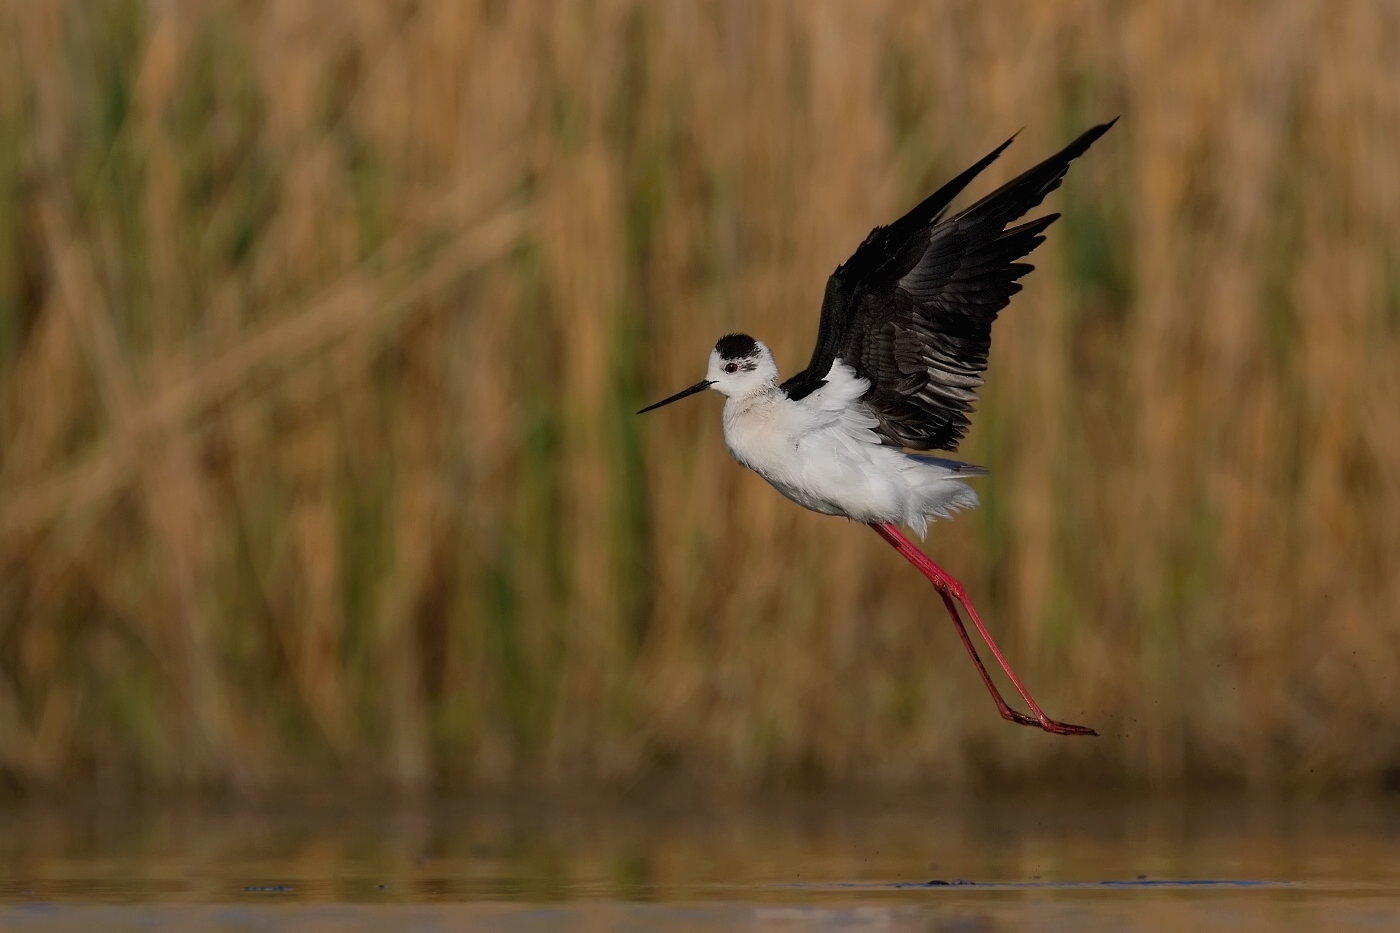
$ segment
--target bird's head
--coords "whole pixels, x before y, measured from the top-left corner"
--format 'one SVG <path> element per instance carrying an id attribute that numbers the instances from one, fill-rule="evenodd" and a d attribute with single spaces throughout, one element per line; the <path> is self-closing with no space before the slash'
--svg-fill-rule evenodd
<path id="1" fill-rule="evenodd" d="M 710 355 L 706 379 L 668 398 L 642 409 L 640 413 L 653 410 L 709 388 L 713 388 L 728 397 L 746 396 L 777 384 L 778 370 L 774 357 L 766 345 L 745 334 L 729 334 L 719 339 Z"/>
<path id="2" fill-rule="evenodd" d="M 706 380 L 715 390 L 728 397 L 744 396 L 776 384 L 778 371 L 772 352 L 765 344 L 745 334 L 727 334 L 718 341 L 710 354 Z"/>

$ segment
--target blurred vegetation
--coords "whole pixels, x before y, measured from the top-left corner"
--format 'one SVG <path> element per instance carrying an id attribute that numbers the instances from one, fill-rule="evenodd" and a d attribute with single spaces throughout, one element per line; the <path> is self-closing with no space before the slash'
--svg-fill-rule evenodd
<path id="1" fill-rule="evenodd" d="M 1052 771 L 1154 784 L 1212 779 L 1311 788 L 1383 780 L 1400 762 L 1400 11 L 1381 0 L 1282 3 L 744 2 L 195 2 L 0 0 L 0 780 L 12 787 L 272 787 L 326 779 L 414 787 L 678 778 L 717 783 L 1017 781 Z M 696 379 L 716 335 L 741 328 L 768 341 L 789 373 L 806 361 L 826 276 L 864 236 L 1020 127 L 1018 141 L 974 189 L 983 193 L 1102 118 L 1124 116 L 1047 205 L 1065 213 L 997 331 L 992 366 L 965 457 L 991 467 L 980 511 L 933 528 L 927 550 L 961 578 L 1049 714 L 1099 727 L 1103 739 L 1071 742 L 1000 721 L 926 583 L 865 528 L 804 512 L 728 460 L 712 398 L 639 419 L 633 410 Z"/>

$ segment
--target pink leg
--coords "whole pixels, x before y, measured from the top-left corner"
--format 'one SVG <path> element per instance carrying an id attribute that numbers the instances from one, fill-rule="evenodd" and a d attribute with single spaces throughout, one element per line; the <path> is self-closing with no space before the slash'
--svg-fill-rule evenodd
<path id="1" fill-rule="evenodd" d="M 990 677 L 967 633 L 951 597 L 945 593 L 940 593 L 958 632 L 959 636 L 996 704 L 1000 714 L 1003 718 L 1023 725 L 1039 727 L 1040 723 L 1035 719 L 1009 707 Z"/>
<path id="2" fill-rule="evenodd" d="M 1003 718 L 1026 725 L 1036 725 L 1048 732 L 1065 735 L 1098 735 L 1095 731 L 1083 726 L 1059 722 L 1049 719 L 1030 695 L 1003 655 L 968 599 L 962 585 L 927 557 L 891 523 L 872 523 L 871 527 L 929 579 L 941 596 L 959 632 L 961 638 L 992 695 Z M 1034 719 L 1012 709 L 1006 704 L 988 675 L 968 636 L 952 599 L 962 604 L 982 637 L 1019 693 L 1034 715 Z"/>

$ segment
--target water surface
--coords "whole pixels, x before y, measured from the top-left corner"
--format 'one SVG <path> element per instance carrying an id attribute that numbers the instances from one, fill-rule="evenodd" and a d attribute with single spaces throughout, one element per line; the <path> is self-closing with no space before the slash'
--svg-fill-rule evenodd
<path id="1" fill-rule="evenodd" d="M 723 803 L 675 796 L 664 799 L 511 797 L 394 805 L 377 800 L 338 804 L 75 806 L 15 804 L 0 808 L 0 929 L 427 930 L 947 930 L 1400 930 L 1400 801 L 1393 798 L 1305 803 L 1237 797 L 1159 800 L 1101 795 L 895 798 L 871 794 Z"/>

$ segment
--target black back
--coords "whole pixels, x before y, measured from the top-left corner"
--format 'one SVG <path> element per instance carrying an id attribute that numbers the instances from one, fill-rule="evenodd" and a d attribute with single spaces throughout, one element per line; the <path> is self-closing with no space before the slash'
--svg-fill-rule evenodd
<path id="1" fill-rule="evenodd" d="M 880 422 L 877 431 L 889 444 L 920 450 L 955 450 L 965 432 L 988 359 L 992 321 L 1022 286 L 1016 281 L 1034 268 L 1018 261 L 1043 242 L 1045 229 L 1060 215 L 1052 214 L 1007 229 L 1060 184 L 1070 164 L 1115 123 L 1116 119 L 1086 131 L 1066 148 L 949 219 L 941 221 L 942 213 L 957 194 L 1010 144 L 1008 140 L 892 224 L 875 228 L 847 261 L 837 268 L 827 282 L 816 346 L 808 366 L 781 386 L 796 401 L 819 388 L 837 357 L 872 384 L 862 400 Z"/>

